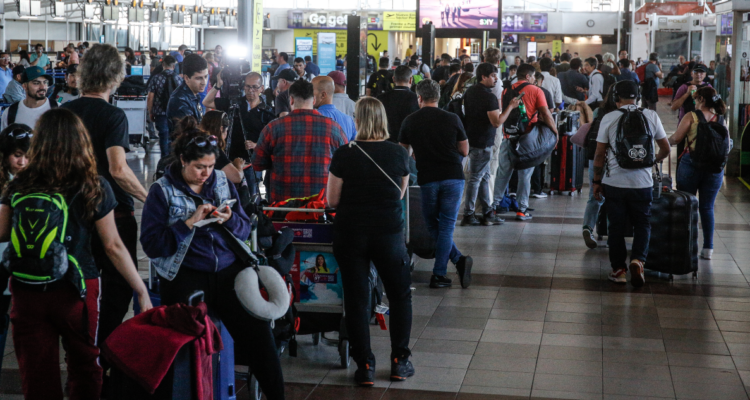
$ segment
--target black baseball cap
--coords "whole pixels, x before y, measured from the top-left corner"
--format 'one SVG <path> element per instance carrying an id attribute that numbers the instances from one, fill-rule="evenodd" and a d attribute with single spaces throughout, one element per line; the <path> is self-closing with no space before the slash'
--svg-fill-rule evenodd
<path id="1" fill-rule="evenodd" d="M 282 70 L 279 74 L 272 77 L 271 79 L 272 81 L 274 80 L 283 79 L 289 82 L 293 82 L 297 79 L 299 75 L 294 71 L 290 68 L 289 68 Z"/>
<path id="2" fill-rule="evenodd" d="M 701 64 L 697 64 L 693 69 L 693 72 L 701 72 L 706 73 L 707 71 L 707 70 L 705 66 Z"/>
<path id="3" fill-rule="evenodd" d="M 616 84 L 614 90 L 614 94 L 622 99 L 637 99 L 639 92 L 639 87 L 637 83 L 633 81 L 629 80 L 624 80 L 626 81 L 621 81 Z"/>

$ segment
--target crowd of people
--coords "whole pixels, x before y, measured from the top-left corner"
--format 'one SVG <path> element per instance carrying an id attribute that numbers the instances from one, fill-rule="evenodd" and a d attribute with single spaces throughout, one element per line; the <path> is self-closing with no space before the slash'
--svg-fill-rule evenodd
<path id="1" fill-rule="evenodd" d="M 436 248 L 429 288 L 452 287 L 447 262 L 453 263 L 461 288 L 471 287 L 473 260 L 452 241 L 462 202 L 461 226 L 502 226 L 504 212 L 513 211 L 517 220 L 532 221 L 530 198 L 545 198 L 540 167 L 516 169 L 514 140 L 543 126 L 557 136 L 557 116 L 562 108 L 595 111 L 584 132 L 589 171 L 590 191 L 582 228 L 585 245 L 595 249 L 594 229 L 605 197 L 612 282 L 626 283 L 628 270 L 633 286 L 642 286 L 650 233 L 649 217 L 654 184 L 650 167 L 668 157 L 671 144 L 680 146 L 676 189 L 700 195 L 700 214 L 704 231 L 703 258 L 712 258 L 713 206 L 724 172 L 702 168 L 690 156 L 703 143 L 697 139 L 702 123 L 718 121 L 727 109 L 720 96 L 707 81 L 707 67 L 700 63 L 685 64 L 680 76 L 690 76 L 676 91 L 671 107 L 679 110 L 679 128 L 669 139 L 655 110 L 657 98 L 651 92 L 665 76 L 656 53 L 638 70 L 625 51 L 582 59 L 565 52 L 555 59 L 549 54 L 510 64 L 498 48 L 488 48 L 476 66 L 466 54 L 456 59 L 445 53 L 432 69 L 411 53 L 408 62 L 393 68 L 385 56 L 367 82 L 366 95 L 355 102 L 345 94 L 346 74 L 336 70 L 324 76 L 311 60 L 279 53 L 269 89 L 258 71 L 242 76 L 240 98 L 229 97 L 220 46 L 204 56 L 188 53 L 186 45 L 161 58 L 152 48 L 148 89 L 148 117 L 157 129 L 164 173 L 147 191 L 127 164 L 129 126 L 125 112 L 110 103 L 111 94 L 124 80 L 128 66 L 147 64 L 128 48 L 124 57 L 109 44 L 65 48 L 66 85 L 49 98 L 51 79 L 40 51 L 15 67 L 4 91 L 12 102 L 0 122 L 0 186 L 0 241 L 12 241 L 5 257 L 11 278 L 13 337 L 26 399 L 62 399 L 57 342 L 62 337 L 67 355 L 69 398 L 98 398 L 107 382 L 109 366 L 98 348 L 122 322 L 135 292 L 142 312 L 152 307 L 147 290 L 136 272 L 138 232 L 134 201 L 144 202 L 139 240 L 161 280 L 161 305 L 181 303 L 194 290 L 204 290 L 206 304 L 215 311 L 246 356 L 267 399 L 284 399 L 284 379 L 270 323 L 247 313 L 235 294 L 234 279 L 245 266 L 234 252 L 231 239 L 248 240 L 253 225 L 240 202 L 218 209 L 225 201 L 239 198 L 241 190 L 257 191 L 263 181 L 268 202 L 311 196 L 324 190 L 328 206 L 335 208 L 333 249 L 346 291 L 346 322 L 359 386 L 374 386 L 376 361 L 369 344 L 369 265 L 376 267 L 390 304 L 391 380 L 400 382 L 415 374 L 409 344 L 412 318 L 410 260 L 405 244 L 402 200 L 409 185 L 420 187 L 422 217 Z M 21 249 L 18 236 L 28 215 L 27 201 L 42 209 L 49 203 L 64 211 L 69 225 L 50 237 L 63 243 L 54 251 L 67 251 L 67 258 L 40 256 L 60 276 L 46 277 L 43 287 L 29 271 L 34 246 Z M 623 161 L 621 120 L 631 114 L 641 115 L 649 144 L 640 159 L 651 159 L 649 165 Z M 624 239 L 627 220 L 633 227 L 633 248 L 629 261 Z M 9 53 L 0 53 L 0 71 L 8 70 Z M 198 224 L 209 216 L 219 218 L 217 224 Z"/>

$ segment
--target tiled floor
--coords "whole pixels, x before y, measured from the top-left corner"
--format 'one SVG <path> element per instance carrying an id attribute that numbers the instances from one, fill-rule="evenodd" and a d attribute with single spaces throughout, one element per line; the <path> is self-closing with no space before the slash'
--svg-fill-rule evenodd
<path id="1" fill-rule="evenodd" d="M 470 289 L 435 290 L 427 287 L 432 264 L 429 260 L 418 262 L 413 276 L 414 284 L 412 345 L 416 376 L 403 383 L 388 382 L 389 333 L 372 326 L 372 345 L 380 365 L 375 389 L 364 389 L 353 387 L 354 364 L 348 369 L 340 369 L 337 349 L 321 344 L 313 347 L 310 337 L 301 337 L 297 359 L 284 355 L 282 360 L 289 399 L 459 399 L 463 400 L 547 398 L 564 399 L 747 399 L 750 377 L 750 191 L 735 179 L 727 179 L 716 204 L 715 260 L 700 262 L 698 280 L 685 276 L 668 281 L 665 276 L 647 275 L 647 284 L 639 290 L 606 281 L 609 266 L 607 249 L 587 250 L 581 237 L 581 225 L 588 187 L 582 196 L 532 199 L 534 219 L 526 223 L 509 220 L 505 225 L 493 227 L 458 227 L 454 238 L 461 251 L 474 257 L 474 283 Z M 10 340 L 6 349 L 0 393 L 18 393 L 17 367 Z M 144 181 L 149 181 L 157 155 L 144 160 L 132 159 L 131 164 Z M 676 118 L 661 101 L 660 114 L 669 133 L 675 129 Z M 16 399 L 18 395 L 0 394 L 0 399 Z M 239 398 L 249 398 L 243 387 Z"/>

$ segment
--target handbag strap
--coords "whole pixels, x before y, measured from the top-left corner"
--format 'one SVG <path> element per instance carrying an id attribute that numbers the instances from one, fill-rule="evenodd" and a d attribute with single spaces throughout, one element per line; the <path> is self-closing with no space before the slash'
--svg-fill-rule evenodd
<path id="1" fill-rule="evenodd" d="M 352 146 L 356 146 L 366 157 L 370 159 L 375 166 L 385 175 L 387 179 L 397 187 L 400 192 L 402 191 L 402 188 L 388 175 L 370 155 L 359 146 L 357 145 L 356 141 L 352 141 L 347 145 L 351 148 Z"/>

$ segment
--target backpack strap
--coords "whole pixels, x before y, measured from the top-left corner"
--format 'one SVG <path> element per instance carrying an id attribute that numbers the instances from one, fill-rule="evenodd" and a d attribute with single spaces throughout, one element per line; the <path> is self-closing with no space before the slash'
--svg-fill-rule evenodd
<path id="1" fill-rule="evenodd" d="M 13 103 L 7 110 L 8 114 L 8 120 L 7 118 L 8 125 L 15 123 L 16 117 L 18 110 L 19 106 L 19 102 L 15 102 L 17 103 Z"/>

